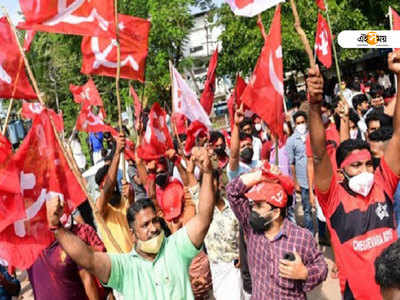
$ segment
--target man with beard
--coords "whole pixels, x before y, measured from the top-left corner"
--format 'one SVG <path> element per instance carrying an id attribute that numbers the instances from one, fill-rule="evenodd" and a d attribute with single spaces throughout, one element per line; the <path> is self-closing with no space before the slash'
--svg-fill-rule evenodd
<path id="1" fill-rule="evenodd" d="M 398 93 L 394 119 L 394 131 L 378 167 L 374 171 L 370 146 L 363 140 L 347 140 L 341 143 L 336 152 L 336 159 L 339 175 L 332 163 L 325 146 L 326 142 L 324 127 L 321 118 L 321 103 L 323 96 L 323 80 L 318 68 L 311 68 L 307 82 L 310 99 L 310 131 L 315 177 L 316 192 L 331 234 L 331 240 L 335 255 L 343 295 L 344 299 L 365 299 L 377 300 L 382 299 L 378 285 L 374 283 L 374 260 L 382 251 L 397 239 L 397 235 L 393 214 L 393 197 L 399 180 L 400 170 L 400 97 Z M 390 70 L 396 73 L 398 82 L 400 85 L 400 51 L 388 54 L 388 65 Z"/>
<path id="2" fill-rule="evenodd" d="M 288 195 L 292 195 L 294 190 L 294 184 L 290 177 L 282 175 L 277 167 L 271 167 L 267 164 L 263 168 L 237 177 L 227 187 L 228 200 L 243 229 L 247 240 L 248 260 L 252 282 L 252 299 L 258 300 L 265 299 L 306 299 L 306 293 L 325 280 L 328 272 L 327 265 L 310 231 L 294 224 L 286 218 L 286 210 Z"/>
<path id="3" fill-rule="evenodd" d="M 243 124 L 244 117 L 243 106 L 235 112 L 234 124 L 232 132 L 231 141 L 231 148 L 227 173 L 229 180 L 231 180 L 236 177 L 255 168 L 260 166 L 260 160 L 253 160 L 254 151 L 253 148 L 253 141 L 250 133 L 240 132 L 240 124 L 244 125 Z"/>
<path id="4" fill-rule="evenodd" d="M 126 218 L 127 211 L 130 205 L 134 201 L 134 197 L 132 189 L 129 183 L 123 181 L 122 188 L 122 194 L 117 183 L 117 175 L 121 152 L 123 153 L 126 141 L 124 135 L 121 133 L 116 142 L 116 148 L 110 165 L 105 165 L 97 171 L 95 178 L 96 182 L 99 186 L 100 190 L 100 195 L 95 203 L 99 214 L 103 217 L 105 224 L 109 229 L 120 249 L 124 253 L 130 252 L 133 244 L 133 242 Z M 107 250 L 107 252 L 114 253 L 118 253 L 120 252 L 116 244 L 115 246 L 104 230 L 102 226 L 98 226 L 100 234 Z"/>
<path id="5" fill-rule="evenodd" d="M 141 200 L 134 203 L 130 209 L 133 213 L 129 217 L 128 223 L 132 233 L 136 237 L 137 242 L 131 252 L 126 254 L 108 254 L 93 251 L 71 232 L 61 226 L 60 219 L 63 213 L 63 202 L 57 197 L 47 202 L 47 216 L 50 228 L 54 231 L 56 238 L 66 253 L 81 267 L 87 270 L 108 286 L 122 293 L 125 299 L 183 299 L 192 300 L 193 296 L 189 280 L 188 268 L 192 259 L 198 254 L 212 219 L 214 206 L 214 192 L 212 182 L 212 167 L 208 153 L 206 149 L 200 149 L 193 153 L 203 173 L 198 213 L 182 228 L 167 238 L 164 235 L 153 203 L 149 200 Z"/>

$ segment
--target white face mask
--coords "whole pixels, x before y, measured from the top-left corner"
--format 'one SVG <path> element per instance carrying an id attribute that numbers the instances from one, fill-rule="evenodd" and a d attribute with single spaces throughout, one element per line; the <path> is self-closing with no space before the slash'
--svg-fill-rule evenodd
<path id="1" fill-rule="evenodd" d="M 254 126 L 256 131 L 261 131 L 262 128 L 261 123 L 256 123 Z"/>
<path id="2" fill-rule="evenodd" d="M 345 175 L 348 179 L 348 184 L 351 190 L 365 197 L 369 194 L 371 190 L 374 183 L 374 174 L 369 172 L 364 172 L 358 175 L 357 175 L 350 178 L 349 179 L 347 175 Z"/>
<path id="3" fill-rule="evenodd" d="M 304 135 L 306 133 L 307 129 L 306 124 L 302 123 L 304 124 L 300 124 L 296 126 L 296 130 L 301 134 Z"/>

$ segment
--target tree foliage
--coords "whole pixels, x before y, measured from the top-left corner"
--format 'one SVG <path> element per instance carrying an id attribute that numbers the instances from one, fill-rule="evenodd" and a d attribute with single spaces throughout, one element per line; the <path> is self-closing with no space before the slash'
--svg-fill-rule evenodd
<path id="1" fill-rule="evenodd" d="M 233 15 L 228 5 L 223 5 L 215 11 L 218 16 L 218 24 L 224 26 L 225 30 L 220 37 L 222 44 L 222 50 L 220 56 L 220 62 L 218 68 L 218 74 L 229 75 L 231 79 L 235 77 L 236 72 L 243 72 L 245 76 L 251 73 L 257 60 L 263 44 L 262 37 L 256 23 L 256 17 L 252 18 L 246 18 Z M 299 37 L 294 28 L 294 19 L 289 1 L 282 5 L 281 13 L 282 35 L 282 41 L 284 64 L 285 71 L 295 70 L 300 71 L 304 71 L 309 66 L 309 62 Z M 366 29 L 372 26 L 374 29 L 376 24 L 371 24 L 367 18 L 359 8 L 354 5 L 353 1 L 347 0 L 338 1 L 328 0 L 332 31 L 336 35 L 343 30 L 350 29 Z M 296 3 L 302 26 L 312 47 L 314 44 L 318 10 L 314 0 L 303 0 Z M 341 62 L 359 57 L 363 52 L 359 50 L 340 49 L 336 42 L 336 47 L 338 51 L 339 59 Z M 274 9 L 270 9 L 262 13 L 262 19 L 267 33 L 274 14 Z M 324 12 L 321 13 L 326 16 Z"/>

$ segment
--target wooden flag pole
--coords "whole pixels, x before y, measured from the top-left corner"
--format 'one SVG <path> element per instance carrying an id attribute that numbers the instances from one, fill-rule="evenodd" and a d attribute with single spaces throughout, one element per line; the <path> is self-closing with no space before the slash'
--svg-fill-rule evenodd
<path id="1" fill-rule="evenodd" d="M 63 144 L 58 135 L 55 125 L 51 116 L 49 116 L 52 127 L 56 137 L 56 139 L 66 159 L 69 166 L 76 178 L 83 191 L 91 204 L 92 205 L 94 203 L 93 198 L 89 194 L 84 183 L 82 175 L 78 172 L 75 172 L 71 160 Z M 7 10 L 2 6 L 3 13 L 6 17 L 11 27 L 16 39 L 19 49 L 24 61 L 29 76 L 32 82 L 35 91 L 38 97 L 40 103 L 45 106 L 42 96 L 38 87 L 37 82 L 33 74 L 23 49 L 19 42 L 15 27 L 11 21 L 8 14 Z M 95 214 L 97 220 L 103 228 L 110 240 L 116 248 L 117 250 L 121 249 L 113 238 L 101 215 L 97 213 L 96 209 L 92 207 L 93 211 Z"/>
<path id="2" fill-rule="evenodd" d="M 17 85 L 21 71 L 23 62 L 23 59 L 22 56 L 19 62 L 18 71 L 17 73 L 15 82 L 11 97 L 11 98 L 8 109 L 6 118 L 2 132 L 3 136 L 4 134 L 5 136 L 8 125 L 10 116 L 14 101 L 14 96 L 16 91 Z"/>
<path id="3" fill-rule="evenodd" d="M 172 71 L 173 71 L 172 67 L 173 65 L 171 60 L 169 60 L 169 66 L 171 85 L 171 106 L 172 110 L 171 117 L 171 123 L 173 127 L 173 130 L 177 138 L 179 146 L 180 149 L 181 147 L 182 153 L 186 153 L 184 152 L 184 148 L 181 140 L 177 131 L 176 123 L 175 122 L 175 118 L 173 118 L 173 116 L 175 112 L 174 105 L 173 100 L 174 102 L 174 87 L 173 80 L 174 76 Z"/>
<path id="4" fill-rule="evenodd" d="M 338 59 L 337 54 L 336 47 L 333 35 L 332 30 L 329 13 L 328 6 L 328 5 L 324 0 L 324 4 L 326 8 L 327 20 L 330 32 L 332 43 L 333 50 L 335 62 L 337 76 L 338 78 L 338 83 L 340 90 L 341 91 L 342 91 L 341 82 L 341 71 L 340 71 Z"/>
<path id="5" fill-rule="evenodd" d="M 120 97 L 120 86 L 119 84 L 120 80 L 121 58 L 121 51 L 119 37 L 119 33 L 118 12 L 118 0 L 114 0 L 115 18 L 116 37 L 117 51 L 117 72 L 115 81 L 116 85 L 117 107 L 118 105 L 118 121 L 119 129 L 120 133 L 123 133 L 122 120 L 121 100 Z M 123 176 L 123 180 L 126 181 L 126 170 L 125 157 L 123 154 L 122 158 Z M 130 137 L 125 137 L 128 138 Z"/>
<path id="6" fill-rule="evenodd" d="M 308 56 L 310 64 L 310 67 L 313 68 L 316 66 L 314 59 L 313 53 L 311 48 L 307 37 L 302 27 L 301 26 L 300 19 L 298 14 L 296 5 L 294 1 L 295 0 L 290 0 L 291 6 L 295 21 L 294 25 L 297 32 L 304 46 L 306 52 Z"/>

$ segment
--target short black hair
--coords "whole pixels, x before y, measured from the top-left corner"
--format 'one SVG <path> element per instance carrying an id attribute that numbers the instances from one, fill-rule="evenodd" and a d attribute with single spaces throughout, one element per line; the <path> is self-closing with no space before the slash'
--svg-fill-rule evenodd
<path id="1" fill-rule="evenodd" d="M 365 94 L 359 94 L 355 95 L 352 99 L 352 102 L 354 109 L 358 109 L 356 108 L 364 102 L 368 102 L 368 99 Z"/>
<path id="2" fill-rule="evenodd" d="M 99 169 L 98 170 L 95 175 L 95 181 L 97 185 L 100 185 L 103 180 L 107 174 L 109 169 L 109 165 L 105 165 Z"/>
<path id="3" fill-rule="evenodd" d="M 323 107 L 330 111 L 332 114 L 334 111 L 334 109 L 331 103 L 325 100 L 324 100 L 321 105 Z"/>
<path id="4" fill-rule="evenodd" d="M 355 80 L 351 83 L 350 87 L 352 90 L 360 92 L 361 90 L 361 86 L 359 81 L 358 80 Z"/>
<path id="5" fill-rule="evenodd" d="M 382 96 L 384 89 L 384 87 L 378 84 L 374 83 L 373 85 L 372 83 L 369 93 L 372 98 L 376 98 Z"/>
<path id="6" fill-rule="evenodd" d="M 380 286 L 381 290 L 386 289 L 393 288 L 400 289 L 400 240 L 397 240 L 383 251 L 375 260 L 375 279 L 376 283 Z"/>
<path id="7" fill-rule="evenodd" d="M 349 111 L 349 119 L 357 126 L 358 121 L 359 123 L 360 118 L 357 113 L 352 107 Z"/>
<path id="8" fill-rule="evenodd" d="M 249 138 L 250 138 L 252 137 L 243 132 L 240 132 L 239 135 L 239 140 L 241 141 L 245 140 Z"/>
<path id="9" fill-rule="evenodd" d="M 370 141 L 377 142 L 385 142 L 391 139 L 393 135 L 393 129 L 394 128 L 385 126 L 378 129 L 371 133 L 368 137 Z"/>
<path id="10" fill-rule="evenodd" d="M 217 131 L 211 131 L 210 134 L 209 142 L 212 144 L 214 144 L 217 140 L 221 138 L 225 143 L 225 138 L 223 134 L 221 132 Z"/>
<path id="11" fill-rule="evenodd" d="M 143 199 L 139 199 L 132 204 L 129 208 L 127 212 L 127 218 L 128 224 L 130 228 L 133 228 L 133 223 L 138 212 L 139 212 L 144 209 L 149 208 L 149 207 L 153 209 L 154 212 L 156 212 L 156 209 L 154 204 L 150 199 L 146 198 L 141 198 Z"/>
<path id="12" fill-rule="evenodd" d="M 388 115 L 378 110 L 373 109 L 367 116 L 366 119 L 366 124 L 368 128 L 371 121 L 379 121 L 381 127 L 390 127 L 392 126 L 393 118 Z"/>
<path id="13" fill-rule="evenodd" d="M 253 125 L 252 119 L 250 118 L 245 117 L 240 123 L 239 126 L 240 130 L 241 129 L 246 126 L 249 125 L 252 127 Z"/>
<path id="14" fill-rule="evenodd" d="M 355 150 L 361 150 L 365 149 L 371 152 L 370 149 L 369 145 L 366 141 L 359 139 L 349 139 L 344 141 L 339 145 L 339 146 L 336 151 L 336 159 L 337 165 L 339 168 L 342 163 L 351 152 Z"/>
<path id="15" fill-rule="evenodd" d="M 293 116 L 293 121 L 296 122 L 296 119 L 299 117 L 304 117 L 304 118 L 307 123 L 307 114 L 303 111 L 300 110 L 296 112 Z"/>

